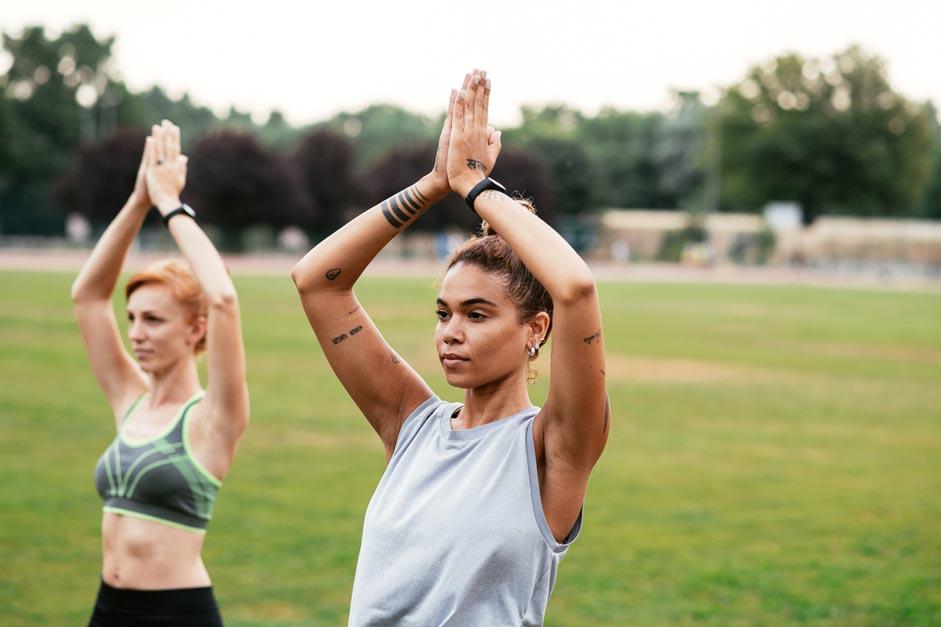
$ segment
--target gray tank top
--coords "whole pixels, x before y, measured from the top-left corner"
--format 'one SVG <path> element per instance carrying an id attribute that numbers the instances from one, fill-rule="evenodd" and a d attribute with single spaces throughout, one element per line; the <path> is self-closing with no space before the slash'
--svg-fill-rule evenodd
<path id="1" fill-rule="evenodd" d="M 466 430 L 451 430 L 450 418 L 461 405 L 430 397 L 408 417 L 401 428 L 393 455 L 367 508 L 350 609 L 349 625 L 488 625 L 541 625 L 560 561 L 579 532 L 583 516 L 579 516 L 565 544 L 556 542 L 547 526 L 541 503 L 532 431 L 533 420 L 540 408 L 532 407 L 486 425 Z"/>

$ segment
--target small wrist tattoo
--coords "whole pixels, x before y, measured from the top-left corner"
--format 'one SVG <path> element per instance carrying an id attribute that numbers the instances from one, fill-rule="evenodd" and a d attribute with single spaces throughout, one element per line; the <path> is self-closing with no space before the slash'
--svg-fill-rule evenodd
<path id="1" fill-rule="evenodd" d="M 485 173 L 486 173 L 486 169 L 485 165 L 481 162 L 477 160 L 473 159 L 467 159 L 466 163 L 469 169 L 478 169 Z"/>

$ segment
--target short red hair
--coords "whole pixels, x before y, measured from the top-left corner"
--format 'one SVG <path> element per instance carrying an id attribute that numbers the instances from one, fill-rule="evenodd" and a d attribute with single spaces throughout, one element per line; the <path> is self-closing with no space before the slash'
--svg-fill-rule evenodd
<path id="1" fill-rule="evenodd" d="M 200 285 L 187 264 L 173 259 L 165 259 L 152 263 L 135 273 L 128 281 L 125 287 L 126 300 L 130 297 L 133 292 L 142 286 L 150 284 L 161 284 L 167 286 L 173 296 L 190 314 L 193 321 L 199 316 L 208 317 L 208 300 Z M 206 346 L 206 335 L 204 334 L 194 348 L 196 354 L 202 353 Z"/>

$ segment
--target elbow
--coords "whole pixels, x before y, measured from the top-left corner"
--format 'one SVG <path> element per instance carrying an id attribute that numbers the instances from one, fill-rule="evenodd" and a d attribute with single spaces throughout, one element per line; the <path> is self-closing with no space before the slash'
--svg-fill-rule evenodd
<path id="1" fill-rule="evenodd" d="M 73 304 L 78 304 L 83 301 L 83 296 L 82 291 L 77 282 L 72 284 L 70 291 L 70 298 Z"/>
<path id="2" fill-rule="evenodd" d="M 564 286 L 559 295 L 553 295 L 554 302 L 561 305 L 569 305 L 578 303 L 596 297 L 597 288 L 593 277 L 589 271 L 582 275 L 578 275 L 565 282 Z"/>
<path id="3" fill-rule="evenodd" d="M 78 279 L 72 285 L 70 291 L 70 298 L 73 304 L 74 305 L 78 305 L 105 300 L 109 300 L 107 298 L 103 298 L 89 291 L 86 286 L 82 285 Z"/>
<path id="4" fill-rule="evenodd" d="M 320 247 L 321 249 L 322 242 L 311 250 L 293 266 L 291 273 L 291 277 L 298 291 L 303 293 L 312 291 L 323 286 L 322 282 L 318 280 L 318 273 L 314 270 L 321 265 Z"/>
<path id="5" fill-rule="evenodd" d="M 233 289 L 226 290 L 210 295 L 208 299 L 210 309 L 216 311 L 236 311 L 238 308 L 238 300 L 237 293 Z"/>
<path id="6" fill-rule="evenodd" d="M 307 278 L 302 267 L 302 262 L 299 262 L 294 265 L 291 271 L 291 277 L 298 291 L 302 292 L 307 290 L 309 287 Z"/>
<path id="7" fill-rule="evenodd" d="M 298 292 L 304 294 L 309 294 L 328 289 L 328 286 L 322 281 L 317 280 L 308 268 L 303 267 L 303 260 L 293 267 L 291 273 L 291 277 Z"/>

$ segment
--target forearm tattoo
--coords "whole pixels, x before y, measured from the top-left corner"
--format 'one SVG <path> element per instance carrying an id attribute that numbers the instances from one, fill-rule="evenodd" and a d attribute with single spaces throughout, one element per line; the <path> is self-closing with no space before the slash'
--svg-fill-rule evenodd
<path id="1" fill-rule="evenodd" d="M 348 332 L 332 338 L 332 344 L 339 344 L 362 331 L 363 329 L 362 325 L 358 325 Z"/>
<path id="2" fill-rule="evenodd" d="M 587 345 L 589 345 L 596 341 L 600 341 L 601 336 L 601 332 L 600 330 L 587 337 L 583 338 L 583 342 Z"/>
<path id="3" fill-rule="evenodd" d="M 478 169 L 486 173 L 486 168 L 484 164 L 480 161 L 473 159 L 467 159 L 466 163 L 469 169 Z"/>
<path id="4" fill-rule="evenodd" d="M 383 201 L 380 206 L 383 215 L 393 228 L 398 229 L 402 227 L 414 217 L 421 214 L 431 205 L 431 201 L 418 190 L 416 184 Z"/>
<path id="5" fill-rule="evenodd" d="M 325 278 L 330 281 L 335 280 L 341 273 L 341 268 L 330 268 L 325 274 Z"/>

